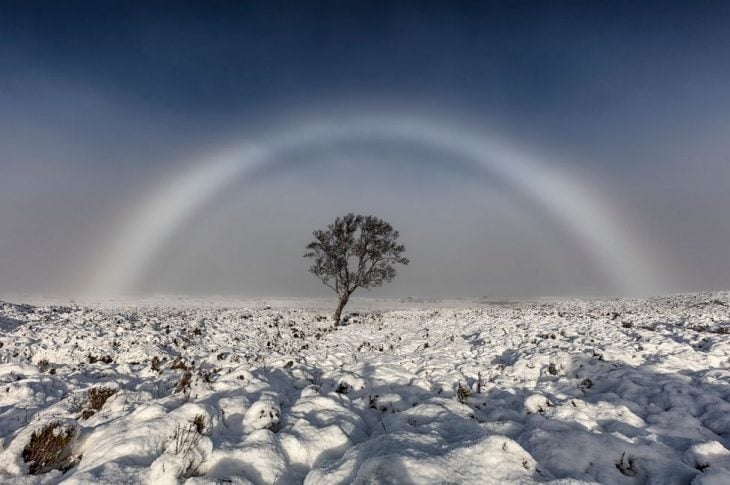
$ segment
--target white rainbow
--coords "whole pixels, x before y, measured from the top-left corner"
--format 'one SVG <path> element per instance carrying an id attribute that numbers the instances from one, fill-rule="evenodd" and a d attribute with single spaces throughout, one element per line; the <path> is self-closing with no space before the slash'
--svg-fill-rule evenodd
<path id="1" fill-rule="evenodd" d="M 578 178 L 480 133 L 471 133 L 462 127 L 430 121 L 389 115 L 330 121 L 309 121 L 298 126 L 288 126 L 277 133 L 255 143 L 244 143 L 215 155 L 203 158 L 191 168 L 178 175 L 135 209 L 127 222 L 104 251 L 102 262 L 98 262 L 85 292 L 94 295 L 115 295 L 132 293 L 148 268 L 174 233 L 185 224 L 188 218 L 219 192 L 256 169 L 276 161 L 277 156 L 296 149 L 362 139 L 388 140 L 435 148 L 474 161 L 483 169 L 502 178 L 514 189 L 530 199 L 563 225 L 592 259 L 597 268 L 611 281 L 617 293 L 638 295 L 657 290 L 659 281 L 641 246 L 612 212 L 610 205 L 603 202 Z"/>

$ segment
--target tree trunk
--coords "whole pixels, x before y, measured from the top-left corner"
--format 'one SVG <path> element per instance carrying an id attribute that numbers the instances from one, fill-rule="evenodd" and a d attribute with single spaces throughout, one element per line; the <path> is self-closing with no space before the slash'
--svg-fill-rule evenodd
<path id="1" fill-rule="evenodd" d="M 339 325 L 342 312 L 349 299 L 349 295 L 346 294 L 341 296 L 337 307 L 333 317 L 335 327 Z"/>

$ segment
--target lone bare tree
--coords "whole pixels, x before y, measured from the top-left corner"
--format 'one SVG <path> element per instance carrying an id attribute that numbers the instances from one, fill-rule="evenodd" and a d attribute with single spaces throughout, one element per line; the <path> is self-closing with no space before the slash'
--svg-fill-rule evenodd
<path id="1" fill-rule="evenodd" d="M 399 233 L 388 223 L 374 216 L 363 216 L 350 213 L 342 217 L 338 217 L 333 224 L 329 224 L 326 230 L 316 230 L 312 233 L 316 239 L 307 246 L 308 251 L 303 257 L 313 258 L 314 262 L 309 271 L 318 277 L 327 286 L 336 292 L 340 301 L 333 316 L 335 326 L 339 324 L 342 311 L 354 291 L 358 288 L 368 289 L 382 286 L 384 282 L 390 282 L 396 275 L 395 264 L 407 265 L 410 261 L 402 255 L 405 250 L 404 245 L 398 243 Z"/>

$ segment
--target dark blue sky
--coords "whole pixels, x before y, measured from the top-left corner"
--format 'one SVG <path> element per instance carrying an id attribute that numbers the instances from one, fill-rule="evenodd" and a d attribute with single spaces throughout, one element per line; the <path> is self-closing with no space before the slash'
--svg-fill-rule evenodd
<path id="1" fill-rule="evenodd" d="M 2 70 L 9 90 L 22 90 L 27 77 L 48 76 L 90 89 L 126 105 L 210 127 L 212 123 L 270 114 L 270 109 L 313 100 L 334 102 L 351 96 L 433 103 L 458 110 L 496 113 L 518 126 L 528 122 L 549 131 L 568 127 L 591 137 L 615 122 L 640 131 L 679 110 L 684 113 L 722 113 L 728 109 L 728 97 L 718 98 L 730 73 L 730 6 L 725 2 L 196 2 L 20 2 L 3 2 L 0 11 Z"/>
<path id="2" fill-rule="evenodd" d="M 125 202 L 141 196 L 168 173 L 185 153 L 198 153 L 236 137 L 308 112 L 349 113 L 363 106 L 396 107 L 398 111 L 443 114 L 486 125 L 589 174 L 609 189 L 618 207 L 651 241 L 662 240 L 662 252 L 689 276 L 676 289 L 698 289 L 730 285 L 728 265 L 716 267 L 730 236 L 726 207 L 730 160 L 730 4 L 726 2 L 487 2 L 64 2 L 2 1 L 0 9 L 0 166 L 7 176 L 0 182 L 1 221 L 13 230 L 0 237 L 0 266 L 30 288 L 44 270 L 34 270 L 35 277 L 20 276 L 20 263 L 39 255 L 44 264 L 73 252 L 79 233 L 91 236 L 97 221 L 116 216 Z M 36 241 L 51 240 L 53 250 Z"/>

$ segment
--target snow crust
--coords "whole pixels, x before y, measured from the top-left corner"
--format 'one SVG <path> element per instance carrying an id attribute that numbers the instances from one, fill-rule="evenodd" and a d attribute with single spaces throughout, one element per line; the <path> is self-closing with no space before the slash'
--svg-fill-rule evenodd
<path id="1" fill-rule="evenodd" d="M 333 328 L 324 302 L 187 302 L 39 305 L 0 303 L 0 482 L 7 483 L 278 483 L 483 483 L 730 484 L 730 293 L 706 293 L 642 300 L 502 302 L 358 302 L 342 327 Z M 34 432 L 55 421 L 74 429 L 71 468 L 31 476 L 22 455 Z M 99 409 L 92 409 L 89 390 L 104 388 L 111 394 Z"/>

